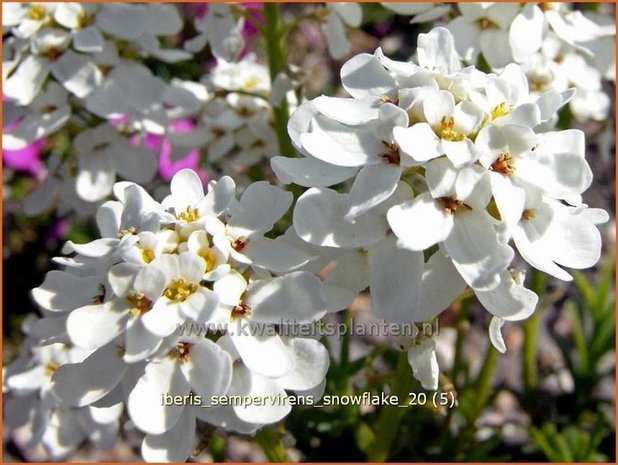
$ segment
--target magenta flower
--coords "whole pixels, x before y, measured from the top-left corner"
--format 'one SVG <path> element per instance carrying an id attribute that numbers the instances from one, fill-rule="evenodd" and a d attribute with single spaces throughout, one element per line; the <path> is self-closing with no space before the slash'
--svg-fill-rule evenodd
<path id="1" fill-rule="evenodd" d="M 39 178 L 43 176 L 45 169 L 43 162 L 40 160 L 40 156 L 46 143 L 46 139 L 45 138 L 34 141 L 22 149 L 12 150 L 3 149 L 2 152 L 3 164 L 8 167 L 16 171 L 26 172 L 35 177 Z"/>
<path id="2" fill-rule="evenodd" d="M 160 135 L 148 133 L 143 137 L 137 136 L 131 137 L 131 143 L 135 145 L 142 144 L 154 153 L 159 156 L 159 164 L 158 171 L 161 178 L 168 182 L 178 171 L 188 168 L 197 172 L 203 183 L 207 183 L 208 177 L 205 171 L 199 168 L 200 157 L 200 153 L 198 149 L 191 150 L 183 157 L 176 160 L 172 158 L 172 145 L 168 138 Z M 183 119 L 173 122 L 170 126 L 171 132 L 187 132 L 192 130 L 195 125 L 193 121 L 189 119 Z"/>

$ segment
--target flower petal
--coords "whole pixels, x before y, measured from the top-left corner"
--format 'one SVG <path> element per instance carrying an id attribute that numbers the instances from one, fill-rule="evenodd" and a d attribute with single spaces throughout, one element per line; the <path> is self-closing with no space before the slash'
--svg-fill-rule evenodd
<path id="1" fill-rule="evenodd" d="M 212 341 L 206 339 L 202 339 L 197 343 L 191 345 L 188 360 L 181 364 L 181 368 L 193 391 L 202 397 L 202 404 L 210 405 L 211 396 L 220 396 L 226 394 L 230 386 L 232 377 L 232 360 L 229 354 Z"/>
<path id="2" fill-rule="evenodd" d="M 128 312 L 117 299 L 115 299 L 98 305 L 90 305 L 78 308 L 69 314 L 66 324 L 66 330 L 72 343 L 79 347 L 87 349 L 95 349 L 103 346 L 108 343 L 125 330 L 126 325 L 128 318 Z"/>
<path id="3" fill-rule="evenodd" d="M 534 311 L 538 302 L 538 297 L 534 292 L 515 282 L 509 271 L 506 270 L 500 273 L 500 280 L 498 286 L 489 291 L 474 291 L 481 304 L 493 315 L 507 321 L 516 321 L 528 318 Z"/>
<path id="4" fill-rule="evenodd" d="M 300 139 L 303 149 L 312 156 L 327 163 L 344 167 L 358 167 L 368 164 L 375 164 L 380 162 L 378 155 L 385 150 L 385 146 L 375 134 L 375 126 L 371 125 L 359 126 L 347 126 L 318 114 L 312 121 L 311 132 L 300 134 Z"/>
<path id="5" fill-rule="evenodd" d="M 453 216 L 449 214 L 427 192 L 421 194 L 413 200 L 393 207 L 389 210 L 387 216 L 388 222 L 393 232 L 399 239 L 398 243 L 400 247 L 415 251 L 421 251 L 446 239 L 449 235 L 453 226 Z"/>
<path id="6" fill-rule="evenodd" d="M 236 405 L 233 407 L 236 414 L 241 420 L 250 423 L 260 423 L 265 424 L 274 423 L 285 417 L 291 410 L 291 406 L 286 401 L 287 395 L 282 387 L 273 380 L 260 375 L 242 365 L 237 365 L 234 369 L 233 381 L 230 390 L 230 395 L 243 396 L 256 396 L 264 400 L 262 405 L 250 404 Z"/>
<path id="7" fill-rule="evenodd" d="M 503 338 L 501 330 L 505 322 L 506 321 L 498 317 L 494 316 L 490 321 L 489 330 L 489 337 L 492 344 L 496 350 L 501 353 L 505 353 L 507 349 Z"/>
<path id="8" fill-rule="evenodd" d="M 147 434 L 142 443 L 141 449 L 142 457 L 149 462 L 173 462 L 177 463 L 186 461 L 192 452 L 195 439 L 195 414 L 191 408 L 187 407 L 183 411 L 181 416 L 173 427 L 168 430 L 164 433 L 159 435 Z"/>
<path id="9" fill-rule="evenodd" d="M 67 406 L 80 407 L 91 404 L 107 395 L 122 379 L 127 369 L 127 365 L 123 361 L 114 342 L 113 342 L 96 350 L 81 363 L 70 363 L 62 365 L 56 370 L 52 378 L 52 391 L 61 403 Z"/>
<path id="10" fill-rule="evenodd" d="M 382 218 L 369 214 L 359 217 L 354 224 L 345 221 L 343 217 L 348 207 L 347 196 L 326 188 L 312 188 L 307 191 L 298 199 L 293 212 L 293 222 L 296 233 L 305 241 L 315 245 L 349 248 L 362 247 L 379 241 L 385 234 L 387 227 Z"/>
<path id="11" fill-rule="evenodd" d="M 369 255 L 371 270 L 370 286 L 374 312 L 378 317 L 393 323 L 408 323 L 414 319 L 421 292 L 421 283 L 423 272 L 423 253 L 397 248 L 395 238 L 389 238 L 372 247 Z"/>
<path id="12" fill-rule="evenodd" d="M 233 228 L 241 234 L 249 237 L 254 234 L 260 234 L 269 231 L 273 226 L 285 213 L 289 208 L 293 199 L 293 195 L 289 192 L 284 191 L 278 187 L 270 185 L 267 181 L 259 181 L 248 186 L 232 213 L 232 217 L 228 223 L 228 228 Z"/>
<path id="13" fill-rule="evenodd" d="M 349 208 L 343 219 L 350 221 L 365 213 L 391 196 L 396 189 L 399 180 L 403 170 L 400 166 L 389 164 L 380 164 L 378 165 L 372 165 L 361 168 L 355 179 L 349 194 Z"/>
<path id="14" fill-rule="evenodd" d="M 266 323 L 281 324 L 285 322 L 289 324 L 301 324 L 317 320 L 325 313 L 326 305 L 321 294 L 321 282 L 319 278 L 311 273 L 300 271 L 289 273 L 278 278 L 257 280 L 250 284 L 247 290 L 245 302 L 252 308 L 251 320 L 260 323 Z"/>
<path id="15" fill-rule="evenodd" d="M 346 62 L 341 69 L 341 82 L 346 91 L 354 98 L 360 98 L 377 97 L 388 94 L 395 91 L 396 87 L 396 81 L 386 70 L 376 56 L 364 53 L 355 56 Z"/>
<path id="16" fill-rule="evenodd" d="M 424 389 L 431 390 L 438 390 L 439 370 L 435 349 L 435 341 L 432 339 L 426 339 L 408 349 L 408 361 L 413 371 L 414 378 L 418 380 Z"/>
<path id="17" fill-rule="evenodd" d="M 185 396 L 191 390 L 180 368 L 177 360 L 169 357 L 164 357 L 150 362 L 146 367 L 145 372 L 140 378 L 128 397 L 127 405 L 129 415 L 139 429 L 150 434 L 161 434 L 171 429 L 179 420 L 183 412 L 187 408 L 183 405 L 164 405 L 164 396 Z"/>
<path id="18" fill-rule="evenodd" d="M 328 352 L 322 343 L 314 339 L 300 338 L 285 338 L 284 342 L 288 348 L 293 359 L 294 367 L 290 372 L 277 379 L 277 382 L 286 389 L 305 391 L 311 389 L 320 384 L 324 379 L 329 367 L 330 360 Z"/>
<path id="19" fill-rule="evenodd" d="M 497 285 L 497 274 L 505 269 L 513 259 L 514 253 L 510 247 L 499 242 L 491 221 L 488 214 L 484 211 L 480 212 L 473 210 L 456 215 L 453 228 L 451 232 L 444 242 L 445 248 L 454 264 L 464 280 L 472 287 L 476 289 L 491 289 Z"/>
<path id="20" fill-rule="evenodd" d="M 264 326 L 255 325 L 251 327 L 238 318 L 236 328 L 232 329 L 228 329 L 228 333 L 243 362 L 251 372 L 272 378 L 281 377 L 293 369 L 294 363 L 288 348 L 283 343 L 282 339 L 277 334 L 269 335 L 258 334 Z"/>
<path id="21" fill-rule="evenodd" d="M 296 184 L 305 187 L 326 187 L 343 182 L 355 175 L 357 171 L 357 167 L 349 167 L 337 166 L 311 157 L 299 158 L 291 158 L 279 156 L 271 158 L 271 167 L 279 180 L 285 184 Z"/>

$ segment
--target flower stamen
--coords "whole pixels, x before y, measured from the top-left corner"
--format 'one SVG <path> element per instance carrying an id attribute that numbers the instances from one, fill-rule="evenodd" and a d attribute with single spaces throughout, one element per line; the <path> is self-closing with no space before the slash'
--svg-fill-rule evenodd
<path id="1" fill-rule="evenodd" d="M 514 161 L 511 155 L 507 152 L 502 152 L 499 156 L 493 163 L 489 169 L 493 171 L 507 176 L 511 176 L 515 171 Z"/>
<path id="2" fill-rule="evenodd" d="M 465 135 L 455 130 L 454 127 L 455 122 L 453 116 L 444 116 L 441 120 L 440 124 L 439 135 L 441 139 L 448 141 L 462 141 L 465 139 Z"/>
<path id="3" fill-rule="evenodd" d="M 535 218 L 536 214 L 537 213 L 533 210 L 529 209 L 525 209 L 522 214 L 521 220 L 522 219 L 524 221 L 529 221 Z"/>
<path id="4" fill-rule="evenodd" d="M 513 111 L 513 107 L 508 106 L 506 102 L 501 102 L 500 104 L 495 106 L 491 111 L 491 117 L 492 119 L 496 119 L 507 115 Z"/>
<path id="5" fill-rule="evenodd" d="M 171 281 L 167 288 L 164 291 L 162 295 L 173 301 L 180 302 L 184 302 L 187 298 L 198 290 L 199 286 L 197 283 L 189 283 L 183 278 L 179 278 Z"/>
<path id="6" fill-rule="evenodd" d="M 177 215 L 179 219 L 181 219 L 189 223 L 195 221 L 199 218 L 199 214 L 198 210 L 190 206 L 188 206 L 185 210 L 181 212 Z"/>
<path id="7" fill-rule="evenodd" d="M 127 294 L 126 300 L 130 308 L 129 312 L 134 316 L 138 316 L 143 314 L 149 311 L 152 307 L 152 303 L 143 293 L 133 290 Z"/>
<path id="8" fill-rule="evenodd" d="M 231 246 L 235 251 L 240 252 L 243 250 L 249 241 L 248 237 L 242 236 L 232 242 Z"/>
<path id="9" fill-rule="evenodd" d="M 248 304 L 242 303 L 242 304 L 234 306 L 231 312 L 231 317 L 232 319 L 241 318 L 245 317 L 251 314 L 252 310 L 250 306 Z"/>
<path id="10" fill-rule="evenodd" d="M 465 210 L 471 210 L 471 207 L 470 207 L 462 201 L 457 199 L 453 197 L 442 197 L 438 199 L 441 204 L 446 212 L 453 215 L 461 208 Z"/>

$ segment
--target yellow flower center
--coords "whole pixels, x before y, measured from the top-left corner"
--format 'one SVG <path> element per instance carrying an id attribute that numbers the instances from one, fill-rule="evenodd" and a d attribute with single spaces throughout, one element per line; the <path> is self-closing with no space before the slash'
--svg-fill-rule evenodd
<path id="1" fill-rule="evenodd" d="M 46 375 L 48 376 L 52 376 L 55 372 L 59 366 L 58 364 L 52 361 L 50 361 L 45 365 L 45 369 L 44 370 Z"/>
<path id="2" fill-rule="evenodd" d="M 155 257 L 153 250 L 148 248 L 145 248 L 141 250 L 141 255 L 144 262 L 148 264 L 148 263 L 152 262 Z"/>
<path id="3" fill-rule="evenodd" d="M 147 312 L 151 309 L 152 303 L 143 293 L 133 290 L 128 293 L 126 299 L 127 303 L 130 308 L 129 312 L 134 316 L 138 316 L 143 314 Z"/>
<path id="4" fill-rule="evenodd" d="M 248 91 L 252 90 L 258 86 L 260 82 L 260 80 L 256 77 L 250 77 L 244 81 L 242 85 L 243 89 Z"/>
<path id="5" fill-rule="evenodd" d="M 513 107 L 509 107 L 506 103 L 507 102 L 501 102 L 500 104 L 494 107 L 491 111 L 491 118 L 494 119 L 507 115 L 513 111 Z"/>
<path id="6" fill-rule="evenodd" d="M 217 257 L 216 253 L 213 249 L 209 248 L 205 248 L 200 250 L 198 254 L 205 262 L 205 272 L 210 272 L 215 266 L 217 261 Z"/>
<path id="7" fill-rule="evenodd" d="M 28 19 L 39 21 L 44 19 L 47 15 L 45 8 L 41 5 L 39 4 L 35 4 L 30 7 L 26 15 Z"/>
<path id="8" fill-rule="evenodd" d="M 551 81 L 551 77 L 543 74 L 535 74 L 529 77 L 530 89 L 535 92 L 540 92 L 546 90 L 549 85 Z"/>
<path id="9" fill-rule="evenodd" d="M 183 220 L 187 222 L 191 222 L 195 221 L 199 218 L 199 214 L 197 209 L 195 209 L 190 206 L 188 206 L 184 211 L 178 214 L 178 218 Z"/>
<path id="10" fill-rule="evenodd" d="M 199 286 L 197 283 L 189 283 L 183 278 L 182 278 L 172 280 L 168 287 L 164 290 L 163 295 L 169 299 L 178 302 L 183 302 L 192 294 L 198 290 Z"/>
<path id="11" fill-rule="evenodd" d="M 441 120 L 440 124 L 439 133 L 440 138 L 447 141 L 463 141 L 465 138 L 465 134 L 458 132 L 454 129 L 454 118 L 451 116 L 444 116 Z"/>
<path id="12" fill-rule="evenodd" d="M 479 27 L 481 30 L 494 29 L 498 29 L 498 25 L 494 22 L 488 18 L 484 17 L 479 19 L 476 22 Z"/>
<path id="13" fill-rule="evenodd" d="M 492 171 L 500 173 L 507 176 L 511 176 L 515 172 L 515 168 L 514 161 L 512 157 L 509 152 L 505 152 L 500 154 L 498 158 L 494 161 L 490 168 Z"/>
<path id="14" fill-rule="evenodd" d="M 130 227 L 126 229 L 121 229 L 118 234 L 118 238 L 121 238 L 128 235 L 135 235 L 137 232 L 136 228 L 133 226 Z"/>
<path id="15" fill-rule="evenodd" d="M 84 11 L 81 11 L 78 15 L 77 22 L 78 20 L 78 28 L 81 29 L 85 28 L 93 24 L 95 19 L 93 15 L 89 14 Z"/>
<path id="16" fill-rule="evenodd" d="M 445 211 L 450 214 L 455 214 L 458 210 L 462 209 L 467 210 L 471 210 L 471 208 L 460 200 L 456 199 L 453 197 L 442 197 L 437 200 L 442 204 Z"/>
<path id="17" fill-rule="evenodd" d="M 522 214 L 522 220 L 527 221 L 529 221 L 535 218 L 536 214 L 534 210 L 526 209 L 525 209 Z"/>

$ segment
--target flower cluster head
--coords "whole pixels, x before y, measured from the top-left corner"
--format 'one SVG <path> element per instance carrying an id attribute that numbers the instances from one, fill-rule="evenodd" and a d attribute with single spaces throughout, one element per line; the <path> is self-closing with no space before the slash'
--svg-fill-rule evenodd
<path id="1" fill-rule="evenodd" d="M 531 94 L 523 68 L 510 63 L 498 74 L 481 72 L 473 66 L 463 67 L 451 33 L 443 27 L 419 36 L 416 63 L 390 60 L 379 49 L 373 54 L 359 54 L 342 65 L 341 82 L 351 98 L 321 96 L 302 105 L 290 120 L 289 131 L 296 148 L 305 156 L 299 159 L 273 158 L 272 167 L 282 181 L 312 187 L 299 198 L 294 211 L 294 231 L 312 246 L 341 248 L 357 255 L 361 251 L 365 279 L 343 280 L 337 274 L 356 273 L 341 259 L 332 279 L 355 292 L 369 284 L 376 315 L 394 322 L 424 321 L 435 317 L 468 286 L 494 318 L 490 337 L 500 350 L 505 350 L 499 333 L 502 322 L 525 319 L 533 313 L 539 297 L 524 286 L 522 273 L 511 269 L 516 250 L 529 265 L 564 281 L 573 279 L 562 267 L 579 269 L 593 266 L 600 257 L 601 237 L 596 225 L 607 221 L 607 213 L 584 205 L 581 195 L 591 184 L 592 174 L 584 155 L 584 134 L 581 130 L 543 131 L 543 127 L 572 96 L 572 91 Z M 426 387 L 437 388 L 437 371 L 416 369 Z M 328 188 L 346 180 L 354 180 L 349 192 L 342 194 Z"/>
<path id="2" fill-rule="evenodd" d="M 130 418 L 146 435 L 142 445 L 143 457 L 152 461 L 184 461 L 193 449 L 197 418 L 228 430 L 250 433 L 265 425 L 282 419 L 291 409 L 287 392 L 320 391 L 329 362 L 327 351 L 318 341 L 281 333 L 279 327 L 314 322 L 327 311 L 321 281 L 313 272 L 295 271 L 314 258 L 282 238 L 272 239 L 265 236 L 290 207 L 292 195 L 264 182 L 251 183 L 237 200 L 235 183 L 228 176 L 211 182 L 206 195 L 197 173 L 183 169 L 171 179 L 171 193 L 159 204 L 140 186 L 126 181 L 113 186 L 117 199 L 101 205 L 96 216 L 102 238 L 83 245 L 68 241 L 63 250 L 68 256 L 55 259 L 62 269 L 51 271 L 32 295 L 45 317 L 36 323 L 37 346 L 34 359 L 23 365 L 20 360 L 10 367 L 6 384 L 12 389 L 40 390 L 44 412 L 81 412 L 113 407 L 120 414 L 125 406 Z M 213 396 L 227 395 L 274 398 L 272 404 L 222 405 L 212 404 Z M 165 403 L 167 397 L 200 397 L 199 405 Z M 57 347 L 69 347 L 67 355 L 50 361 Z M 58 449 L 69 451 L 71 445 L 56 437 Z M 45 379 L 32 375 L 31 370 L 46 371 Z"/>

